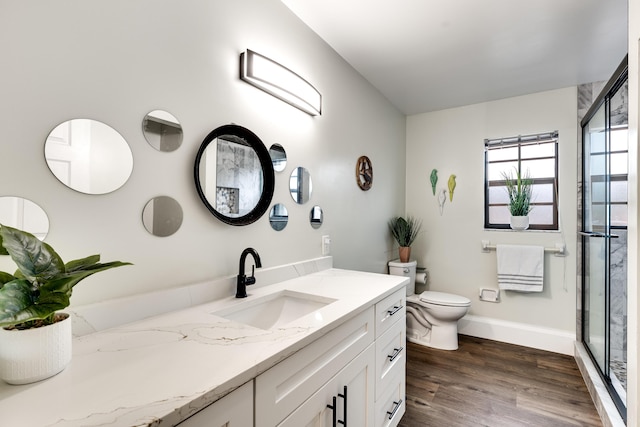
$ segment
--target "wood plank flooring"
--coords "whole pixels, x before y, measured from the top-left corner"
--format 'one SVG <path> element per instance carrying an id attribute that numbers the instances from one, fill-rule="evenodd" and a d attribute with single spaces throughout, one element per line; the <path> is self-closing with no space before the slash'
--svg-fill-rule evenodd
<path id="1" fill-rule="evenodd" d="M 460 335 L 458 351 L 449 351 L 433 349 L 407 342 L 407 371 L 406 410 L 399 427 L 475 427 L 479 426 L 496 427 L 532 426 L 551 427 L 578 426 L 603 426 L 573 357 L 489 340 Z"/>

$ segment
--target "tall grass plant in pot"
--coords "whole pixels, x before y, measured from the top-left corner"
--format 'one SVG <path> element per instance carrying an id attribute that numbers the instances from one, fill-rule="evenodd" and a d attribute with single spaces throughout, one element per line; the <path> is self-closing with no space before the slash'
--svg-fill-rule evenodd
<path id="1" fill-rule="evenodd" d="M 69 306 L 73 287 L 81 281 L 93 274 L 113 268 L 130 264 L 118 261 L 101 264 L 99 254 L 65 263 L 53 248 L 29 233 L 0 224 L 0 255 L 9 255 L 18 267 L 15 273 L 0 272 L 0 378 L 11 384 L 24 384 L 38 381 L 54 375 L 63 370 L 71 359 L 71 320 L 68 314 L 59 311 Z"/>
<path id="2" fill-rule="evenodd" d="M 411 246 L 418 236 L 422 226 L 422 221 L 413 217 L 409 216 L 406 219 L 398 216 L 391 219 L 388 224 L 391 232 L 399 247 L 399 254 L 400 262 L 404 263 L 409 262 L 411 253 Z"/>
<path id="3" fill-rule="evenodd" d="M 511 216 L 511 228 L 517 230 L 526 230 L 529 226 L 529 219 L 528 215 L 532 208 L 531 204 L 532 200 L 532 189 L 533 181 L 527 171 L 523 176 L 517 168 L 514 168 L 515 172 L 515 176 L 510 172 L 502 172 L 504 179 L 509 201 L 509 209 Z"/>

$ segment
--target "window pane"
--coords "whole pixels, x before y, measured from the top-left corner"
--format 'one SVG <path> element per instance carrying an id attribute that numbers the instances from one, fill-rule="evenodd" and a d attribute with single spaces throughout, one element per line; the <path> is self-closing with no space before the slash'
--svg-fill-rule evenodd
<path id="1" fill-rule="evenodd" d="M 530 224 L 553 225 L 553 213 L 554 209 L 553 206 L 544 205 L 542 206 L 534 206 L 534 207 L 529 214 Z"/>
<path id="2" fill-rule="evenodd" d="M 487 165 L 488 171 L 488 181 L 499 181 L 504 179 L 502 172 L 513 173 L 515 167 L 517 167 L 517 162 L 507 162 L 503 163 L 494 163 Z"/>
<path id="3" fill-rule="evenodd" d="M 628 218 L 628 207 L 625 203 L 621 205 L 611 205 L 611 226 L 627 226 Z M 614 229 L 611 233 L 616 234 Z"/>
<path id="4" fill-rule="evenodd" d="M 612 151 L 624 151 L 628 150 L 628 138 L 626 125 L 624 128 L 618 129 L 612 129 L 610 133 L 610 145 Z"/>
<path id="5" fill-rule="evenodd" d="M 534 184 L 532 187 L 532 201 L 535 203 L 553 203 L 554 197 L 554 184 Z"/>
<path id="6" fill-rule="evenodd" d="M 605 203 L 605 194 L 606 186 L 604 182 L 600 181 L 594 181 L 591 186 L 591 190 L 590 199 L 591 203 Z"/>
<path id="7" fill-rule="evenodd" d="M 604 171 L 605 163 L 605 158 L 604 153 L 600 155 L 591 155 L 590 160 L 590 168 L 589 172 L 591 176 L 598 175 L 605 175 L 605 169 Z"/>
<path id="8" fill-rule="evenodd" d="M 496 204 L 504 204 L 508 203 L 508 197 L 507 192 L 505 186 L 490 186 L 489 189 L 489 199 L 488 203 L 491 205 Z"/>
<path id="9" fill-rule="evenodd" d="M 493 224 L 510 224 L 510 212 L 506 206 L 496 206 L 489 208 L 489 222 Z"/>
<path id="10" fill-rule="evenodd" d="M 542 178 L 555 177 L 555 159 L 545 159 L 541 160 L 530 160 L 522 161 L 522 170 L 529 172 L 530 177 L 535 178 Z"/>
<path id="11" fill-rule="evenodd" d="M 540 144 L 535 144 L 523 146 L 521 149 L 521 155 L 522 159 L 525 159 L 539 157 L 555 157 L 555 143 L 542 143 Z"/>
<path id="12" fill-rule="evenodd" d="M 610 155 L 611 167 L 610 165 L 611 170 L 611 174 L 628 174 L 628 153 L 613 153 Z"/>
<path id="13" fill-rule="evenodd" d="M 611 202 L 627 202 L 627 181 L 611 181 L 611 192 L 610 196 Z"/>
<path id="14" fill-rule="evenodd" d="M 605 151 L 605 134 L 601 129 L 600 131 L 588 133 L 589 140 L 590 144 L 589 143 L 591 153 L 601 153 Z"/>
<path id="15" fill-rule="evenodd" d="M 488 149 L 487 158 L 489 162 L 504 160 L 518 159 L 518 151 L 517 147 L 509 147 L 507 148 L 492 148 Z"/>

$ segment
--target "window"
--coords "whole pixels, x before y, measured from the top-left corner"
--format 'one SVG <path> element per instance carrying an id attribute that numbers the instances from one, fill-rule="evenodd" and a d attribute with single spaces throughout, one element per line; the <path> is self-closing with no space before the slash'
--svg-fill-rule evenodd
<path id="1" fill-rule="evenodd" d="M 508 199 L 503 172 L 514 175 L 516 169 L 523 176 L 529 175 L 533 181 L 532 192 L 532 209 L 529 215 L 529 229 L 538 230 L 558 230 L 558 212 L 557 208 L 558 190 L 558 132 L 549 133 L 491 140 L 485 140 L 485 229 L 510 229 L 510 213 L 508 207 Z"/>

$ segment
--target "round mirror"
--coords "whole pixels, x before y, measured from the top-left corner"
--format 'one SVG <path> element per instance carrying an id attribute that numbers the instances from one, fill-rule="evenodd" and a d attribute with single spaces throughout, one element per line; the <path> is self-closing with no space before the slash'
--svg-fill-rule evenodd
<path id="1" fill-rule="evenodd" d="M 321 208 L 321 207 L 316 205 L 311 208 L 309 218 L 310 224 L 312 228 L 317 229 L 322 225 L 323 221 L 323 212 Z"/>
<path id="2" fill-rule="evenodd" d="M 274 169 L 267 149 L 257 135 L 245 128 L 237 125 L 224 125 L 214 130 L 205 138 L 198 151 L 195 162 L 194 174 L 197 192 L 205 205 L 219 220 L 231 225 L 247 225 L 256 221 L 267 211 L 273 195 L 274 187 Z"/>
<path id="3" fill-rule="evenodd" d="M 175 116 L 163 110 L 154 110 L 146 115 L 142 124 L 144 137 L 150 145 L 157 150 L 163 152 L 169 152 L 174 151 L 181 146 L 183 138 L 183 133 L 181 125 Z"/>
<path id="4" fill-rule="evenodd" d="M 279 203 L 273 206 L 270 211 L 269 218 L 270 224 L 273 229 L 277 231 L 281 231 L 287 226 L 288 222 L 288 212 L 286 208 L 283 204 Z"/>
<path id="5" fill-rule="evenodd" d="M 179 203 L 173 198 L 166 196 L 160 196 L 152 199 L 146 204 L 143 210 L 142 219 L 144 226 L 148 232 L 156 236 L 163 237 L 169 236 L 175 233 L 181 226 L 183 219 L 183 212 Z"/>
<path id="6" fill-rule="evenodd" d="M 76 191 L 88 194 L 105 194 L 116 190 L 126 183 L 133 169 L 133 157 L 129 146 L 126 141 L 116 130 L 101 122 L 89 119 L 72 119 L 59 125 L 50 132 L 45 143 L 45 156 L 47 164 L 54 175 L 66 186 Z"/>
<path id="7" fill-rule="evenodd" d="M 282 145 L 278 144 L 273 144 L 269 149 L 269 154 L 271 158 L 274 170 L 275 172 L 281 172 L 285 169 L 287 160 L 286 153 Z"/>
<path id="8" fill-rule="evenodd" d="M 310 200 L 312 192 L 312 183 L 309 171 L 303 167 L 297 167 L 292 172 L 290 178 L 290 193 L 294 201 L 299 204 L 303 204 Z"/>
<path id="9" fill-rule="evenodd" d="M 0 224 L 15 228 L 31 233 L 39 239 L 44 240 L 49 230 L 49 220 L 45 211 L 38 205 L 30 200 L 24 198 L 12 196 L 2 196 L 0 199 Z"/>

